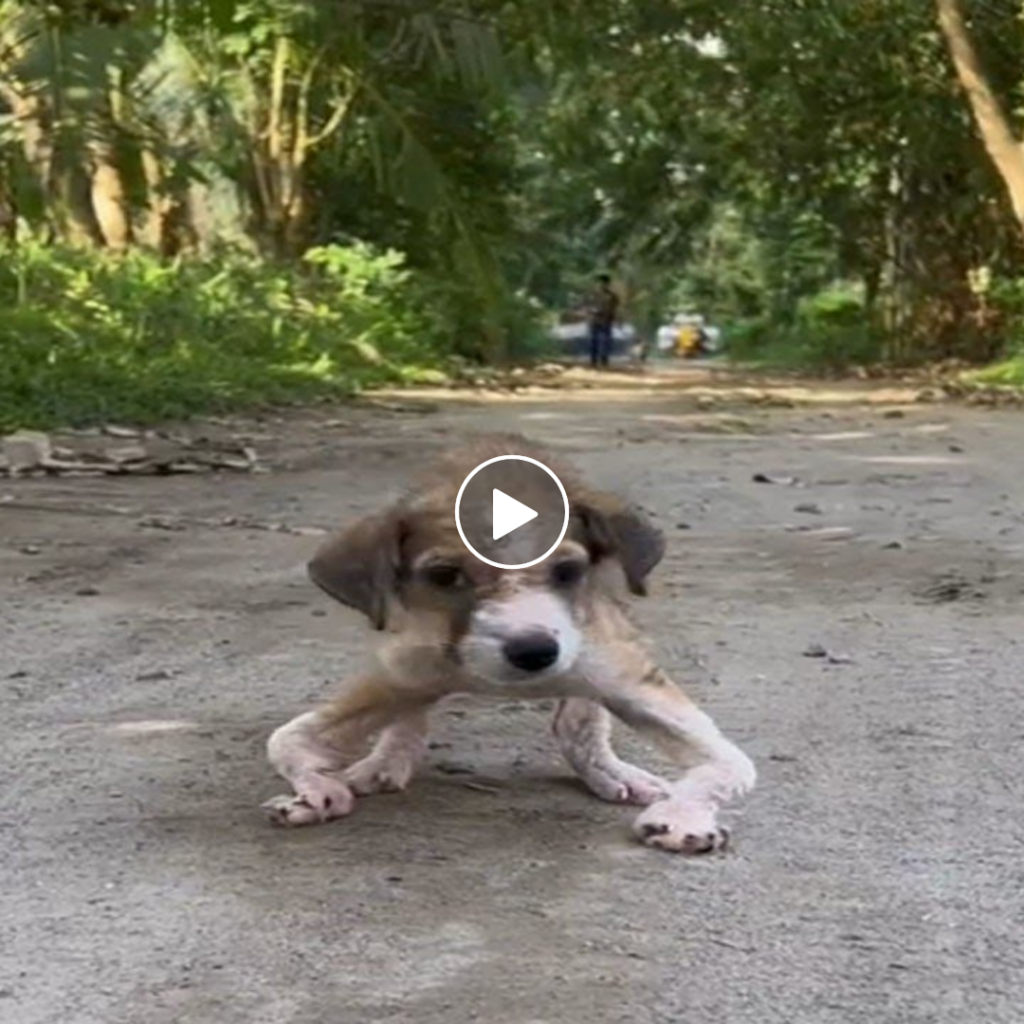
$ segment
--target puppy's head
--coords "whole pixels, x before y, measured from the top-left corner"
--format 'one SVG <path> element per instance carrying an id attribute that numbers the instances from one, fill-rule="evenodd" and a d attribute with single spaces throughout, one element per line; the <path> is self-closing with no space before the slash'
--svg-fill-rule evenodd
<path id="1" fill-rule="evenodd" d="M 663 557 L 663 536 L 638 512 L 605 495 L 579 490 L 570 496 L 570 527 L 559 547 L 542 562 L 525 569 L 505 570 L 484 563 L 470 552 L 457 534 L 451 503 L 431 495 L 400 502 L 383 513 L 364 518 L 326 541 L 308 566 L 312 580 L 335 599 L 364 613 L 376 629 L 390 628 L 418 649 L 425 646 L 482 682 L 505 684 L 545 679 L 569 672 L 580 652 L 583 628 L 594 604 L 624 581 L 632 593 L 644 594 L 646 578 Z"/>

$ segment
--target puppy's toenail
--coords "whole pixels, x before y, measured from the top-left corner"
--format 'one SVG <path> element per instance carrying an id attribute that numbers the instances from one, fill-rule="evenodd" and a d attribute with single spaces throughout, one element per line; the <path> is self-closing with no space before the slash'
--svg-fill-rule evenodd
<path id="1" fill-rule="evenodd" d="M 644 838 L 667 834 L 670 830 L 670 826 L 666 824 L 652 824 L 643 825 L 642 833 Z"/>
<path id="2" fill-rule="evenodd" d="M 714 850 L 714 840 L 712 834 L 707 834 L 700 836 L 693 834 L 688 834 L 684 839 L 681 847 L 682 851 L 691 854 L 703 854 Z"/>

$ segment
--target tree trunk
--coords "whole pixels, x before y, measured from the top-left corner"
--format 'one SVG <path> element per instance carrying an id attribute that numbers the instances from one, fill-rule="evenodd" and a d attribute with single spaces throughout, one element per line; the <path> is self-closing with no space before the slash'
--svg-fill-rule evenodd
<path id="1" fill-rule="evenodd" d="M 278 258 L 296 256 L 305 248 L 311 214 L 307 165 L 311 152 L 340 128 L 352 105 L 352 94 L 338 100 L 321 125 L 315 131 L 311 119 L 311 99 L 317 92 L 317 73 L 323 66 L 324 51 L 310 58 L 302 72 L 296 65 L 296 54 L 288 37 L 280 36 L 275 43 L 268 92 L 267 107 L 262 119 L 263 124 L 253 131 L 256 138 L 252 158 L 254 195 L 258 205 L 262 242 Z"/>
<path id="2" fill-rule="evenodd" d="M 141 233 L 144 244 L 160 253 L 163 257 L 172 257 L 195 248 L 197 243 L 196 234 L 192 225 L 187 183 L 176 183 L 166 174 L 163 162 L 158 154 L 148 147 L 141 151 L 141 162 L 147 190 L 146 211 Z"/>
<path id="3" fill-rule="evenodd" d="M 306 194 L 305 176 L 302 169 L 296 169 L 292 186 L 292 194 L 285 210 L 284 243 L 287 254 L 291 256 L 298 256 L 305 249 L 309 210 Z"/>
<path id="4" fill-rule="evenodd" d="M 98 139 L 89 143 L 89 150 L 91 159 L 90 190 L 93 211 L 106 247 L 116 252 L 125 252 L 132 244 L 132 229 L 126 192 L 120 169 L 116 163 L 113 148 L 107 141 Z"/>
<path id="5" fill-rule="evenodd" d="M 864 286 L 864 302 L 865 310 L 869 320 L 874 320 L 881 290 L 882 269 L 878 261 L 874 261 L 861 272 Z"/>
<path id="6" fill-rule="evenodd" d="M 1024 231 L 1024 150 L 1016 137 L 1006 113 L 994 92 L 985 73 L 966 24 L 960 0 L 936 0 L 939 23 L 959 80 L 967 98 L 984 145 L 1007 189 L 1018 222 Z"/>
<path id="7" fill-rule="evenodd" d="M 8 107 L 16 123 L 24 158 L 37 183 L 47 209 L 47 213 L 51 213 L 55 181 L 55 154 L 49 116 L 39 95 L 23 94 L 9 82 L 0 77 L 0 96 Z"/>
<path id="8" fill-rule="evenodd" d="M 51 191 L 47 198 L 48 215 L 57 238 L 72 245 L 85 247 L 103 245 L 104 238 L 93 209 L 89 177 L 80 165 L 58 155 L 52 174 Z"/>
<path id="9" fill-rule="evenodd" d="M 143 244 L 154 250 L 159 251 L 163 249 L 169 210 L 169 198 L 166 193 L 166 186 L 162 163 L 156 153 L 147 147 L 142 149 L 140 156 L 143 174 L 146 184 L 146 206 L 144 218 L 140 230 L 140 236 Z"/>
<path id="10" fill-rule="evenodd" d="M 0 240 L 9 243 L 16 241 L 17 235 L 17 223 L 18 213 L 13 193 L 8 180 L 8 169 L 0 166 Z"/>

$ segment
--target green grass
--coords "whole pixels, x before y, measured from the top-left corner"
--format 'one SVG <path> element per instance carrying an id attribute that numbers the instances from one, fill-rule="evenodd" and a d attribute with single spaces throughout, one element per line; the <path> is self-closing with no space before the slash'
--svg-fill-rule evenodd
<path id="1" fill-rule="evenodd" d="M 759 324 L 726 338 L 726 351 L 732 360 L 763 369 L 816 373 L 839 372 L 853 367 L 877 363 L 882 357 L 882 343 L 865 325 L 797 325 L 785 327 Z"/>
<path id="2" fill-rule="evenodd" d="M 384 383 L 412 382 L 444 365 L 451 343 L 438 329 L 444 319 L 430 293 L 403 267 L 401 257 L 357 246 L 314 249 L 301 267 L 282 268 L 236 254 L 208 261 L 163 262 L 140 253 L 122 257 L 26 245 L 0 253 L 0 432 L 25 427 L 46 429 L 114 420 L 144 424 L 166 419 L 344 395 Z"/>
<path id="3" fill-rule="evenodd" d="M 963 375 L 964 381 L 970 384 L 991 385 L 1016 388 L 1024 388 L 1024 352 L 995 363 L 979 370 L 969 371 Z"/>
<path id="4" fill-rule="evenodd" d="M 784 319 L 765 315 L 734 324 L 726 337 L 726 350 L 732 359 L 761 368 L 815 373 L 838 372 L 854 367 L 878 363 L 884 356 L 884 340 L 880 331 L 872 325 L 865 311 L 862 297 L 858 290 L 848 285 L 836 285 L 802 299 L 792 313 Z"/>

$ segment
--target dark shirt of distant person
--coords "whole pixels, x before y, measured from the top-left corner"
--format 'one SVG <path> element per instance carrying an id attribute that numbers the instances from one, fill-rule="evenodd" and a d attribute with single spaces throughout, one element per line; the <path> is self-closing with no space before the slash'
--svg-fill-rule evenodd
<path id="1" fill-rule="evenodd" d="M 620 300 L 611 287 L 611 279 L 607 274 L 597 276 L 597 287 L 589 307 L 590 363 L 593 368 L 608 366 L 613 342 L 613 329 L 618 317 Z"/>

